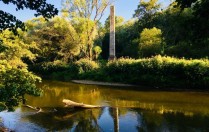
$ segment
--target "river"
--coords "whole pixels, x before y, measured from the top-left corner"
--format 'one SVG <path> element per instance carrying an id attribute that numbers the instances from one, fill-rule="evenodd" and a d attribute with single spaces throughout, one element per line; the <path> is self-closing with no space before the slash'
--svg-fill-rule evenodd
<path id="1" fill-rule="evenodd" d="M 32 132 L 59 131 L 92 132 L 96 131 L 107 132 L 136 132 L 140 131 L 157 132 L 199 132 L 209 132 L 209 92 L 181 91 L 173 91 L 147 90 L 143 87 L 116 87 L 78 84 L 54 81 L 45 81 L 40 86 L 45 92 L 39 97 L 27 96 L 27 104 L 33 106 L 42 108 L 44 112 L 36 113 L 36 111 L 26 107 L 17 107 L 15 112 L 1 112 L 0 116 L 3 120 L 3 124 L 8 128 L 17 132 Z M 83 109 L 65 108 L 62 102 L 63 99 L 69 99 L 77 102 L 95 105 L 99 105 L 103 106 L 102 108 L 90 109 Z"/>

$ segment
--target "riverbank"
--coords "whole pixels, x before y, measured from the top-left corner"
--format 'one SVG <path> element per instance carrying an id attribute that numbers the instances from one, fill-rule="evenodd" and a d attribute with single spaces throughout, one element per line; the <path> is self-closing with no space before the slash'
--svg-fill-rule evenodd
<path id="1" fill-rule="evenodd" d="M 103 82 L 98 81 L 86 80 L 72 80 L 73 83 L 84 84 L 90 85 L 94 85 L 109 86 L 113 86 L 128 87 L 134 87 L 138 85 L 135 85 L 129 84 L 117 83 Z"/>
<path id="2" fill-rule="evenodd" d="M 161 89 L 172 88 L 182 89 L 205 90 L 209 90 L 209 59 L 193 59 L 188 60 L 165 56 L 156 56 L 151 58 L 133 59 L 121 58 L 113 61 L 105 62 L 101 62 L 91 61 L 87 59 L 78 60 L 76 62 L 64 65 L 58 64 L 51 64 L 46 66 L 42 65 L 38 67 L 35 66 L 30 70 L 40 75 L 45 79 L 56 80 L 64 81 L 79 80 L 91 80 L 100 82 L 98 85 L 110 85 L 115 82 L 125 84 L 130 84 L 142 86 L 152 87 Z M 108 82 L 107 84 L 101 83 L 102 82 Z M 85 84 L 88 84 L 86 81 Z M 89 83 L 94 84 L 96 83 Z"/>

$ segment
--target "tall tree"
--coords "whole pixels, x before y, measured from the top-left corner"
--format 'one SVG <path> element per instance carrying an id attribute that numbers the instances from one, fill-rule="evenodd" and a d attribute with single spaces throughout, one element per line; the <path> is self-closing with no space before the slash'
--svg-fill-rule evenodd
<path id="1" fill-rule="evenodd" d="M 24 62 L 23 64 L 22 58 L 27 57 L 31 59 L 34 59 L 35 55 L 31 53 L 29 49 L 33 45 L 29 45 L 25 43 L 24 43 L 22 38 L 24 34 L 25 33 L 20 31 L 18 32 L 19 36 L 14 35 L 14 33 L 8 30 L 6 30 L 1 32 L 0 35 L 0 39 L 2 40 L 2 44 L 5 49 L 5 50 L 0 53 L 0 111 L 6 109 L 13 110 L 13 107 L 18 105 L 20 101 L 26 102 L 25 101 L 24 95 L 26 94 L 35 95 L 39 95 L 41 90 L 36 87 L 37 80 L 38 82 L 41 79 L 27 70 L 27 66 Z"/>
<path id="2" fill-rule="evenodd" d="M 153 20 L 156 16 L 156 12 L 159 11 L 160 7 L 161 7 L 160 4 L 156 3 L 159 1 L 157 0 L 150 0 L 146 2 L 147 1 L 141 0 L 140 1 L 140 2 L 137 9 L 135 10 L 135 14 L 133 16 L 137 18 L 138 18 L 139 22 L 138 20 L 139 25 L 141 25 L 146 28 L 150 28 L 154 27 L 152 25 Z"/>
<path id="3" fill-rule="evenodd" d="M 80 40 L 79 36 L 75 29 L 68 20 L 65 19 L 60 17 L 55 17 L 49 21 L 45 21 L 43 17 L 39 17 L 41 18 L 37 18 L 27 21 L 26 24 L 28 31 L 27 35 L 25 38 L 28 43 L 32 43 L 36 45 L 37 46 L 31 50 L 36 54 L 38 54 L 38 60 L 37 62 L 45 61 L 46 62 L 52 62 L 56 60 L 61 60 L 65 62 L 69 61 L 79 54 L 79 50 L 80 44 L 79 45 Z"/>
<path id="4" fill-rule="evenodd" d="M 209 22 L 209 13 L 208 15 L 209 10 L 208 5 L 209 7 L 209 1 L 207 0 L 186 0 L 188 1 L 182 0 L 176 0 L 179 6 L 180 6 L 182 10 L 186 8 L 191 8 L 193 11 L 194 19 L 191 21 L 194 26 L 193 32 L 194 30 L 194 34 L 193 36 L 198 43 L 201 41 L 205 41 L 203 42 L 204 44 L 208 43 L 208 40 L 206 40 L 209 36 L 209 26 L 208 28 Z"/>
<path id="5" fill-rule="evenodd" d="M 92 59 L 92 55 L 93 41 L 92 41 L 95 37 L 95 32 L 98 26 L 99 22 L 103 15 L 105 10 L 113 1 L 114 0 L 63 0 L 62 3 L 63 3 L 63 7 L 62 12 L 64 12 L 66 14 L 67 11 L 67 16 L 72 20 L 76 18 L 83 21 L 84 20 L 86 26 L 85 28 L 87 29 L 85 33 L 87 38 L 86 39 L 86 43 L 87 51 L 85 54 L 91 59 Z M 93 21 L 93 25 L 92 27 L 92 23 Z"/>
<path id="6" fill-rule="evenodd" d="M 19 32 L 19 28 L 25 31 L 25 27 L 24 23 L 19 20 L 14 16 L 4 11 L 0 10 L 0 59 L 1 57 L 0 64 L 0 110 L 8 109 L 12 110 L 15 105 L 16 107 L 19 103 L 21 101 L 25 102 L 24 94 L 36 95 L 40 95 L 40 90 L 36 86 L 36 82 L 41 79 L 30 72 L 28 72 L 26 64 L 23 63 L 22 58 L 25 57 L 34 58 L 34 56 L 29 50 L 30 46 L 24 43 L 22 38 L 23 33 Z M 36 16 L 42 15 L 46 18 L 49 18 L 57 14 L 58 10 L 52 5 L 46 3 L 46 0 L 1 0 L 5 5 L 10 3 L 16 5 L 16 10 L 20 10 L 26 8 L 37 11 Z M 17 33 L 19 35 L 17 38 Z"/>

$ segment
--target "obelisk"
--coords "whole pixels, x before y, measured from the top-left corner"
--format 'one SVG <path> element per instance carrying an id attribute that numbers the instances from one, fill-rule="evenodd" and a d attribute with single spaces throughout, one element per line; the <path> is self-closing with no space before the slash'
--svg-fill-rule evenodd
<path id="1" fill-rule="evenodd" d="M 115 58 L 115 8 L 112 4 L 110 7 L 110 37 L 109 52 L 109 60 L 114 60 Z"/>

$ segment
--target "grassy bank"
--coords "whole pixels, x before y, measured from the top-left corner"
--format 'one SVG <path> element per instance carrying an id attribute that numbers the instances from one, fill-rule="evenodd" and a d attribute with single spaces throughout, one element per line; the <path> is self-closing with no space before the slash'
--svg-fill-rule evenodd
<path id="1" fill-rule="evenodd" d="M 209 59 L 200 59 L 202 60 L 193 59 L 189 60 L 170 57 L 155 56 L 151 58 L 137 59 L 138 60 L 132 59 L 122 58 L 112 61 L 105 63 L 98 63 L 84 59 L 78 61 L 74 63 L 66 65 L 56 65 L 54 69 L 59 69 L 54 71 L 51 67 L 46 70 L 41 72 L 46 74 L 50 79 L 63 80 L 67 81 L 73 79 L 87 79 L 100 81 L 111 82 L 116 82 L 129 83 L 133 84 L 150 86 L 159 87 L 171 87 L 195 89 L 209 89 Z"/>

